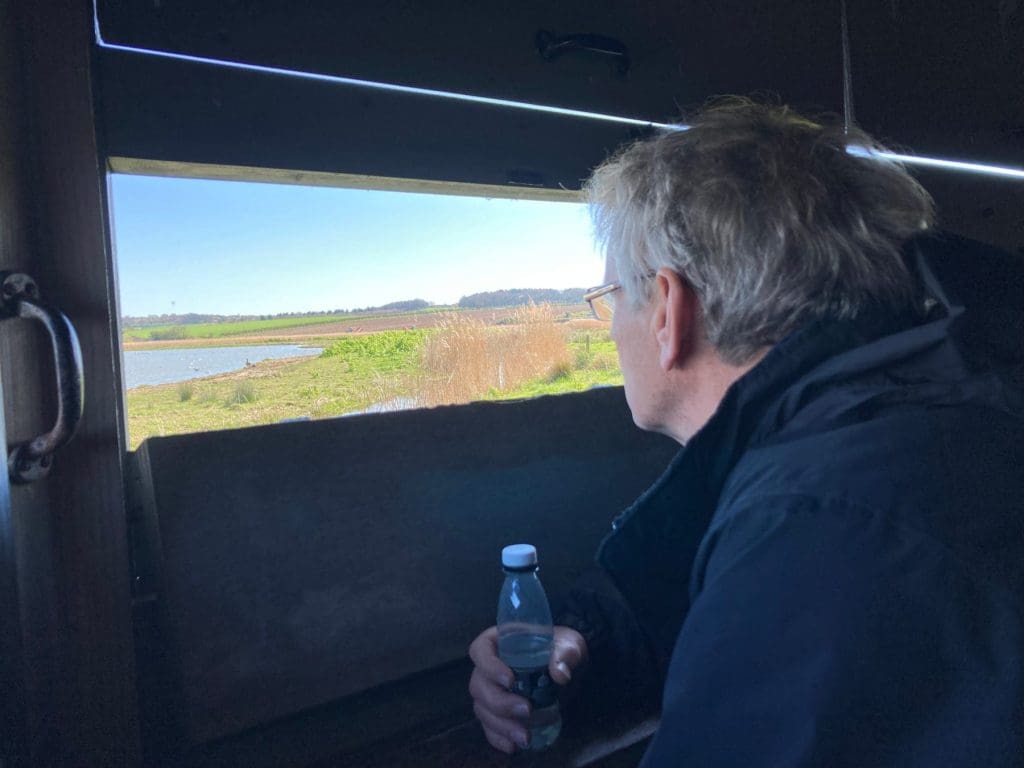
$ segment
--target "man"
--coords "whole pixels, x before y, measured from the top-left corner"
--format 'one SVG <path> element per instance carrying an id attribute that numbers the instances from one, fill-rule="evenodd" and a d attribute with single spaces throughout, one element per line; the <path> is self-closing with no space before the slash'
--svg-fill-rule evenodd
<path id="1" fill-rule="evenodd" d="M 640 688 L 650 675 L 662 685 L 661 722 L 642 766 L 853 766 L 1024 765 L 1024 320 L 1022 271 L 1012 257 L 960 239 L 932 234 L 931 199 L 901 167 L 870 156 L 870 137 L 803 118 L 784 108 L 734 100 L 706 109 L 688 129 L 634 144 L 599 168 L 587 185 L 598 233 L 606 251 L 606 284 L 591 301 L 609 300 L 627 400 L 637 426 L 669 435 L 685 446 L 659 481 L 616 520 L 597 557 L 610 584 L 577 590 L 558 626 L 550 674 L 560 685 L 588 666 L 621 671 Z M 506 692 L 511 672 L 496 658 L 493 627 L 473 641 L 471 695 L 490 744 L 507 752 L 525 744 L 525 700 Z"/>

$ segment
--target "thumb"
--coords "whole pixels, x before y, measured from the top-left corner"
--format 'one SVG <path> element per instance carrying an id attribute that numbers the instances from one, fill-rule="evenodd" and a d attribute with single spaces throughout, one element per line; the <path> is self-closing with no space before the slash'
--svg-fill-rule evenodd
<path id="1" fill-rule="evenodd" d="M 567 627 L 557 627 L 554 634 L 552 651 L 549 663 L 549 672 L 554 682 L 560 685 L 565 685 L 571 680 L 573 671 L 585 661 L 587 654 L 586 642 L 580 633 Z"/>

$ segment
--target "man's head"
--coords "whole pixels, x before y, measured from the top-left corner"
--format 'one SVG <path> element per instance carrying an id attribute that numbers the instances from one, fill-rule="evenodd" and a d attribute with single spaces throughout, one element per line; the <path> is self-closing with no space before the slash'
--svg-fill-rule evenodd
<path id="1" fill-rule="evenodd" d="M 816 318 L 853 318 L 873 306 L 906 312 L 918 303 L 918 289 L 902 261 L 899 249 L 908 237 L 932 225 L 932 199 L 899 165 L 845 151 L 849 144 L 878 150 L 874 140 L 856 129 L 846 133 L 838 123 L 815 123 L 783 107 L 732 99 L 710 106 L 690 121 L 690 130 L 669 132 L 629 146 L 595 170 L 586 187 L 599 240 L 605 251 L 608 277 L 622 283 L 612 335 L 617 335 L 630 406 L 639 425 L 686 439 L 708 419 L 728 386 L 790 332 Z"/>

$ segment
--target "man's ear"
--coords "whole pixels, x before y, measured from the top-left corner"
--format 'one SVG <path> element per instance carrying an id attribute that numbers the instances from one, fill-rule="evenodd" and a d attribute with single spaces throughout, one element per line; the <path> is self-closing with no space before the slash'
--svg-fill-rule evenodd
<path id="1" fill-rule="evenodd" d="M 688 281 L 671 269 L 661 267 L 654 277 L 654 313 L 652 317 L 653 330 L 660 349 L 660 365 L 665 372 L 684 364 L 696 350 L 697 316 L 698 307 L 696 295 Z"/>

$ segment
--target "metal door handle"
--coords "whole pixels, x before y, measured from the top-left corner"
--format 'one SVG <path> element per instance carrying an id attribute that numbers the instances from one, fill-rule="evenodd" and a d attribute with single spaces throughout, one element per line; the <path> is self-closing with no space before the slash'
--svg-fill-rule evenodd
<path id="1" fill-rule="evenodd" d="M 83 413 L 84 401 L 83 367 L 79 341 L 73 326 L 67 316 L 39 299 L 38 287 L 32 278 L 23 273 L 0 272 L 0 319 L 18 317 L 36 320 L 43 325 L 51 341 L 57 384 L 58 403 L 56 420 L 52 430 L 29 441 L 11 446 L 8 453 L 8 470 L 12 483 L 25 484 L 44 477 L 52 465 L 52 454 L 72 438 Z"/>

